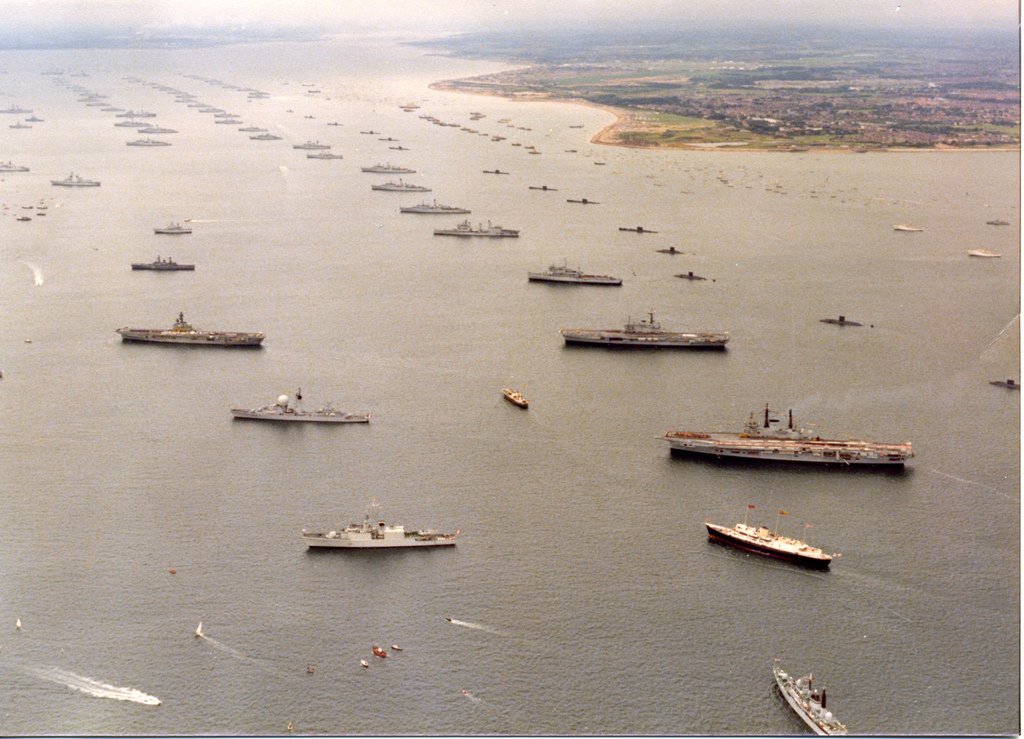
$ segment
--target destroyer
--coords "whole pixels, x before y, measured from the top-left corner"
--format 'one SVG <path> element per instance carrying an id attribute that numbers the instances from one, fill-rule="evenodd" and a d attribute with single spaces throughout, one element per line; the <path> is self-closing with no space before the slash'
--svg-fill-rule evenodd
<path id="1" fill-rule="evenodd" d="M 154 234 L 168 234 L 173 235 L 188 234 L 192 233 L 192 227 L 182 226 L 181 224 L 172 222 L 167 226 L 154 228 Z"/>
<path id="2" fill-rule="evenodd" d="M 472 212 L 468 209 L 458 207 L 439 204 L 435 200 L 431 203 L 422 203 L 418 205 L 406 207 L 400 207 L 400 213 L 406 213 L 445 214 L 468 214 Z"/>
<path id="3" fill-rule="evenodd" d="M 102 184 L 98 181 L 85 179 L 71 172 L 68 177 L 63 180 L 51 180 L 51 184 L 55 186 L 76 187 L 97 187 Z"/>
<path id="4" fill-rule="evenodd" d="M 778 690 L 796 714 L 818 735 L 846 735 L 847 727 L 838 721 L 827 708 L 827 701 L 825 687 L 820 692 L 813 688 L 813 678 L 811 674 L 797 679 L 792 677 L 775 664 L 772 669 Z"/>
<path id="5" fill-rule="evenodd" d="M 391 181 L 378 185 L 372 185 L 370 189 L 381 191 L 418 192 L 429 192 L 430 188 L 424 186 L 405 183 L 400 178 L 398 183 Z"/>
<path id="6" fill-rule="evenodd" d="M 236 347 L 258 347 L 264 339 L 263 332 L 231 332 L 198 330 L 185 321 L 181 312 L 171 329 L 146 329 L 123 327 L 116 330 L 121 336 L 124 342 L 141 342 Z"/>
<path id="7" fill-rule="evenodd" d="M 312 532 L 302 529 L 301 536 L 308 547 L 362 549 L 411 547 L 433 547 L 454 545 L 460 533 L 458 530 L 453 534 L 440 533 L 433 530 L 406 531 L 402 525 L 388 525 L 381 516 L 379 505 L 375 502 L 370 505 L 361 524 L 350 524 L 343 529 L 324 532 Z"/>
<path id="8" fill-rule="evenodd" d="M 770 410 L 765 406 L 763 425 L 759 423 L 752 413 L 742 432 L 717 432 L 669 431 L 663 437 L 670 445 L 672 452 L 704 455 L 720 459 L 762 462 L 792 462 L 825 465 L 902 466 L 914 455 L 911 443 L 880 443 L 871 441 L 823 439 L 803 429 L 794 429 L 791 410 L 787 428 L 782 428 L 778 419 L 772 418 Z"/>
<path id="9" fill-rule="evenodd" d="M 705 522 L 710 540 L 760 554 L 821 569 L 827 568 L 833 557 L 820 549 L 809 545 L 802 541 L 777 534 L 777 528 L 773 531 L 764 526 L 748 526 L 746 513 L 743 522 L 731 527 Z M 752 505 L 747 506 L 747 511 L 756 508 Z"/>
<path id="10" fill-rule="evenodd" d="M 232 408 L 231 413 L 235 419 L 242 419 L 287 422 L 342 423 L 368 423 L 370 419 L 369 413 L 351 413 L 334 409 L 329 402 L 325 407 L 310 411 L 305 410 L 301 403 L 302 399 L 301 388 L 296 392 L 294 404 L 286 393 L 279 396 L 276 403 L 254 409 Z"/>
<path id="11" fill-rule="evenodd" d="M 388 164 L 384 165 L 379 164 L 369 167 L 362 167 L 361 171 L 365 173 L 394 174 L 411 174 L 416 172 L 412 169 Z"/>
<path id="12" fill-rule="evenodd" d="M 158 255 L 155 261 L 150 263 L 131 263 L 131 270 L 171 271 L 195 271 L 195 264 L 184 264 L 175 262 L 172 258 L 163 259 Z"/>
<path id="13" fill-rule="evenodd" d="M 573 344 L 653 348 L 705 348 L 724 349 L 729 337 L 727 332 L 710 333 L 706 332 L 674 332 L 662 330 L 660 323 L 655 321 L 653 311 L 648 313 L 648 319 L 643 319 L 638 323 L 628 319 L 623 329 L 561 329 L 566 344 Z"/>
<path id="14" fill-rule="evenodd" d="M 528 272 L 528 280 L 532 281 L 565 284 L 586 284 L 610 286 L 622 286 L 621 278 L 605 275 L 596 275 L 586 274 L 582 270 L 569 268 L 565 265 L 551 265 L 546 272 Z"/>
<path id="15" fill-rule="evenodd" d="M 434 229 L 434 235 L 466 237 L 519 237 L 519 230 L 505 229 L 498 225 L 492 225 L 489 220 L 487 228 L 480 225 L 474 229 L 467 219 L 454 228 L 446 229 Z"/>

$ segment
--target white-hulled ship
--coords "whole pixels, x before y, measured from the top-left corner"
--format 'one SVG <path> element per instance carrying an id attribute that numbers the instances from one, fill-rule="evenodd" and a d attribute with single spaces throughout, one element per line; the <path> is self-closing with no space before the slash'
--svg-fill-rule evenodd
<path id="1" fill-rule="evenodd" d="M 795 679 L 775 664 L 772 669 L 778 690 L 796 714 L 818 735 L 846 735 L 847 727 L 838 721 L 827 707 L 826 691 L 824 687 L 819 691 L 813 687 L 813 674 Z"/>
<path id="2" fill-rule="evenodd" d="M 157 234 L 180 235 L 192 233 L 192 227 L 183 226 L 178 223 L 172 222 L 167 226 L 154 228 L 154 233 Z"/>
<path id="3" fill-rule="evenodd" d="M 453 546 L 461 531 L 450 534 L 429 530 L 406 531 L 403 525 L 388 525 L 381 516 L 380 507 L 375 501 L 370 506 L 361 524 L 349 524 L 346 528 L 321 532 L 312 532 L 302 528 L 301 537 L 309 548 L 333 548 L 364 549 Z"/>
<path id="4" fill-rule="evenodd" d="M 598 345 L 612 347 L 651 348 L 697 348 L 724 349 L 729 337 L 727 332 L 710 333 L 706 332 L 675 332 L 662 330 L 660 323 L 655 321 L 653 311 L 650 311 L 647 318 L 635 323 L 629 318 L 623 329 L 589 329 L 567 328 L 560 331 L 567 344 Z"/>
<path id="5" fill-rule="evenodd" d="M 184 320 L 183 313 L 180 312 L 178 317 L 171 329 L 146 329 L 123 327 L 115 331 L 121 335 L 124 342 L 139 342 L 196 345 L 230 347 L 258 347 L 264 339 L 263 332 L 240 332 L 206 331 L 196 329 Z"/>
<path id="6" fill-rule="evenodd" d="M 492 224 L 489 220 L 486 229 L 481 224 L 474 228 L 467 219 L 455 226 L 457 227 L 446 229 L 434 229 L 434 235 L 465 237 L 519 237 L 519 230 L 508 229 Z"/>
<path id="7" fill-rule="evenodd" d="M 622 286 L 622 278 L 605 275 L 593 275 L 584 273 L 581 269 L 568 268 L 567 265 L 551 265 L 546 272 L 528 272 L 528 281 L 568 284 L 584 284 L 610 286 Z"/>
<path id="8" fill-rule="evenodd" d="M 416 192 L 429 192 L 430 188 L 424 186 L 406 183 L 400 179 L 397 183 L 392 181 L 377 185 L 372 185 L 370 189 L 381 191 Z"/>
<path id="9" fill-rule="evenodd" d="M 448 214 L 470 214 L 471 210 L 460 207 L 438 204 L 435 199 L 432 203 L 428 203 L 424 202 L 414 206 L 400 207 L 400 213 Z"/>
<path id="10" fill-rule="evenodd" d="M 748 526 L 746 513 L 743 522 L 731 527 L 705 522 L 710 540 L 755 553 L 820 569 L 828 568 L 833 556 L 818 548 L 811 546 L 802 541 L 778 534 L 777 528 L 773 531 L 764 526 Z M 747 513 L 756 507 L 748 504 Z M 786 512 L 779 511 L 780 516 Z"/>
<path id="11" fill-rule="evenodd" d="M 365 173 L 394 174 L 410 174 L 415 173 L 414 169 L 407 168 L 389 164 L 383 165 L 379 164 L 369 167 L 362 167 L 361 171 Z"/>
<path id="12" fill-rule="evenodd" d="M 764 462 L 800 463 L 824 465 L 901 466 L 914 455 L 911 443 L 885 443 L 848 439 L 844 440 L 824 439 L 806 430 L 794 428 L 790 410 L 788 428 L 781 427 L 779 419 L 772 418 L 770 410 L 766 405 L 763 424 L 756 421 L 752 412 L 742 432 L 669 431 L 663 437 L 670 445 L 672 452 L 708 456 L 718 459 Z"/>
<path id="13" fill-rule="evenodd" d="M 131 269 L 137 271 L 141 270 L 158 271 L 195 271 L 195 264 L 176 263 L 172 258 L 163 259 L 158 255 L 154 262 L 146 263 L 131 263 Z"/>
<path id="14" fill-rule="evenodd" d="M 276 403 L 258 408 L 250 409 L 232 408 L 231 413 L 235 419 L 286 422 L 340 423 L 368 423 L 370 419 L 369 413 L 352 413 L 334 409 L 329 402 L 327 406 L 310 411 L 305 410 L 301 403 L 302 399 L 301 388 L 296 392 L 294 404 L 286 393 L 279 396 Z"/>
<path id="15" fill-rule="evenodd" d="M 71 172 L 68 177 L 63 180 L 51 180 L 51 184 L 55 186 L 74 187 L 97 187 L 102 184 L 98 181 L 85 179 Z"/>

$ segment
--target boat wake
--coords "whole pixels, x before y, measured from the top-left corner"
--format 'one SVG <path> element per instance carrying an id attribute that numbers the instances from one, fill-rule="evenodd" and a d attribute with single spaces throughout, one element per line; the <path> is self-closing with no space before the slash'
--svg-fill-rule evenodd
<path id="1" fill-rule="evenodd" d="M 88 677 L 81 676 L 69 671 L 54 667 L 45 668 L 38 667 L 27 669 L 31 674 L 41 679 L 60 684 L 95 697 L 134 702 L 149 705 L 160 705 L 161 701 L 156 697 L 133 688 L 113 686 Z"/>
<path id="2" fill-rule="evenodd" d="M 36 286 L 40 286 L 44 284 L 44 277 L 41 268 L 36 264 L 29 262 L 24 262 L 29 268 L 32 271 L 34 279 L 34 283 Z"/>
<path id="3" fill-rule="evenodd" d="M 462 690 L 462 695 L 474 703 L 480 703 L 481 699 L 468 690 Z"/>
<path id="4" fill-rule="evenodd" d="M 197 633 L 196 636 L 204 641 L 214 648 L 230 655 L 240 660 L 249 660 L 247 656 L 231 647 L 222 643 L 211 637 L 201 633 Z"/>
<path id="5" fill-rule="evenodd" d="M 454 625 L 472 629 L 479 630 L 492 634 L 504 636 L 505 634 L 499 630 L 493 627 L 482 624 L 446 617 L 446 621 Z"/>

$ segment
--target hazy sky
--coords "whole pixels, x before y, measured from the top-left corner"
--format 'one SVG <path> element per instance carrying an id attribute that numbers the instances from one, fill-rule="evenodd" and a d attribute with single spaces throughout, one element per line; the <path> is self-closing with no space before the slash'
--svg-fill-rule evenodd
<path id="1" fill-rule="evenodd" d="M 335 30 L 414 31 L 500 29 L 517 29 L 541 25 L 616 26 L 647 22 L 690 24 L 733 22 L 851 23 L 890 26 L 1000 27 L 1013 30 L 1019 24 L 1017 0 L 205 0 L 0 0 L 0 23 L 11 29 L 31 30 L 112 27 L 121 33 L 184 26 L 198 27 L 230 25 L 304 27 L 321 24 Z"/>

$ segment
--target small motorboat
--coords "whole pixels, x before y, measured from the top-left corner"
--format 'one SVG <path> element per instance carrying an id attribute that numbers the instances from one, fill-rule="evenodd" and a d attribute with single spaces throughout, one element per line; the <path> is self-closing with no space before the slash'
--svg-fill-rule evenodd
<path id="1" fill-rule="evenodd" d="M 501 392 L 505 399 L 521 408 L 527 409 L 529 406 L 529 401 L 519 392 L 511 388 L 503 388 Z"/>
<path id="2" fill-rule="evenodd" d="M 372 646 L 372 653 L 376 656 L 380 658 L 385 658 L 388 656 L 385 650 L 377 646 Z"/>
<path id="3" fill-rule="evenodd" d="M 360 663 L 362 667 L 367 668 L 369 668 L 369 663 L 364 659 L 360 659 Z"/>
<path id="4" fill-rule="evenodd" d="M 201 621 L 200 621 L 194 633 L 196 638 L 203 638 L 204 636 L 202 632 L 202 625 Z"/>

